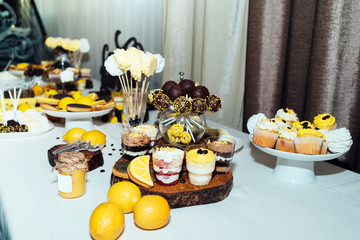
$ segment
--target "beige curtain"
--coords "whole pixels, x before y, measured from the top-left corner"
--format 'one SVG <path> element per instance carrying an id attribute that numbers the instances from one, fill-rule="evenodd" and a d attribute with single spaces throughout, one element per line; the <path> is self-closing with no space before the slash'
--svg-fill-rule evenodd
<path id="1" fill-rule="evenodd" d="M 185 72 L 185 77 L 193 80 L 208 87 L 211 94 L 215 94 L 221 97 L 223 106 L 221 110 L 214 114 L 206 114 L 207 118 L 214 120 L 227 125 L 231 127 L 241 129 L 244 83 L 246 45 L 248 8 L 248 0 L 228 0 L 224 1 L 210 0 L 163 0 L 163 46 L 166 65 L 163 75 L 163 82 L 170 80 L 179 80 L 179 72 Z"/>
<path id="2" fill-rule="evenodd" d="M 269 1 L 265 0 L 251 0 L 249 7 L 249 25 L 248 38 L 244 108 L 244 124 L 252 114 L 261 112 L 269 117 L 273 117 L 278 109 L 286 107 L 294 109 L 300 119 L 312 121 L 318 113 L 330 113 L 335 116 L 338 127 L 345 127 L 349 129 L 352 135 L 354 143 L 348 154 L 338 159 L 335 163 L 349 169 L 360 172 L 359 133 L 360 128 L 358 121 L 360 114 L 360 86 L 359 75 L 360 43 L 359 39 L 360 27 L 360 1 L 332 0 L 327 1 L 307 0 L 296 0 L 292 1 L 282 0 Z"/>

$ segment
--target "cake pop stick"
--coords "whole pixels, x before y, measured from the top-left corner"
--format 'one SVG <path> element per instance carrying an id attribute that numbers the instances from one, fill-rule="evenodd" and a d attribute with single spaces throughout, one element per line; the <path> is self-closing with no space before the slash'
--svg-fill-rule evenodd
<path id="1" fill-rule="evenodd" d="M 195 138 L 194 137 L 191 129 L 189 125 L 190 125 L 190 124 L 186 118 L 186 131 L 190 134 L 193 141 L 194 142 L 195 142 Z"/>
<path id="2" fill-rule="evenodd" d="M 6 110 L 5 109 L 4 94 L 3 90 L 0 90 L 0 95 L 2 107 L 2 108 L 4 115 Z"/>

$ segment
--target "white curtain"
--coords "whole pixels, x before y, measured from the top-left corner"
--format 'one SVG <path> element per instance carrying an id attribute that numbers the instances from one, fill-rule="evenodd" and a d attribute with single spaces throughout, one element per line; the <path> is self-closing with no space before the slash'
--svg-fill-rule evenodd
<path id="1" fill-rule="evenodd" d="M 185 72 L 185 77 L 193 80 L 208 87 L 211 94 L 215 94 L 221 97 L 223 106 L 219 112 L 212 114 L 206 114 L 207 118 L 241 130 L 242 120 L 244 84 L 247 29 L 248 5 L 248 0 L 227 0 L 223 1 L 211 0 L 163 0 L 163 50 L 166 61 L 166 65 L 163 75 L 163 81 L 179 79 L 179 72 Z"/>
<path id="2" fill-rule="evenodd" d="M 88 55 L 84 56 L 84 60 L 82 66 L 91 68 L 93 78 L 100 79 L 99 69 L 102 64 L 101 59 L 103 44 L 109 44 L 109 51 L 115 50 L 114 35 L 116 30 L 120 30 L 122 33 L 119 38 L 120 45 L 124 44 L 130 37 L 134 37 L 143 45 L 145 50 L 155 53 L 161 53 L 162 47 L 162 6 L 162 0 L 75 0 L 35 0 L 37 6 L 41 17 L 45 26 L 48 36 L 76 38 L 81 38 L 85 37 L 89 39 L 91 49 Z M 152 79 L 151 89 L 161 86 L 161 80 L 159 75 Z"/>

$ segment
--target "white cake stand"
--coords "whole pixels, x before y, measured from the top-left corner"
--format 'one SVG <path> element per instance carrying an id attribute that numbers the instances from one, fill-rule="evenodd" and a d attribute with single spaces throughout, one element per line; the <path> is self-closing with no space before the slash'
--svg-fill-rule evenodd
<path id="1" fill-rule="evenodd" d="M 56 111 L 44 110 L 45 113 L 49 115 L 54 117 L 65 118 L 65 128 L 64 132 L 66 133 L 69 129 L 76 127 L 78 127 L 82 128 L 87 131 L 93 130 L 93 122 L 92 118 L 102 116 L 109 113 L 112 109 L 111 107 L 111 109 L 107 109 L 99 111 L 83 112 L 68 112 Z"/>
<path id="2" fill-rule="evenodd" d="M 253 143 L 257 148 L 266 153 L 277 157 L 277 162 L 275 167 L 273 171 L 273 176 L 281 180 L 289 183 L 300 184 L 309 184 L 315 182 L 316 178 L 314 172 L 314 161 L 322 161 L 334 159 L 346 153 L 346 152 L 335 153 L 335 154 L 330 153 L 322 155 L 308 155 L 295 153 L 291 153 L 268 148 L 262 147 L 257 145 Z"/>

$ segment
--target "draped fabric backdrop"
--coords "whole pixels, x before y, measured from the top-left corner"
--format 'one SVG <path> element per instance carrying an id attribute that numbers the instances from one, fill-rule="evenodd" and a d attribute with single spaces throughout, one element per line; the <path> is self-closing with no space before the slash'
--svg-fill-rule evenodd
<path id="1" fill-rule="evenodd" d="M 222 101 L 222 109 L 218 112 L 214 114 L 207 114 L 206 117 L 238 129 L 242 127 L 242 119 L 245 64 L 246 47 L 248 0 L 229 0 L 225 1 L 209 0 L 177 0 L 169 1 L 163 0 L 163 15 L 164 19 L 163 42 L 164 55 L 166 60 L 166 65 L 163 75 L 163 82 L 170 80 L 179 81 L 179 72 L 185 72 L 185 78 L 191 79 L 208 87 L 211 94 L 215 94 L 221 97 Z"/>
<path id="2" fill-rule="evenodd" d="M 121 46 L 131 37 L 135 37 L 144 47 L 145 51 L 162 54 L 162 4 L 161 0 L 105 0 L 101 1 L 97 0 L 35 0 L 37 6 L 47 32 L 49 36 L 57 37 L 82 38 L 88 38 L 91 46 L 90 52 L 84 56 L 82 66 L 92 68 L 92 78 L 100 79 L 99 69 L 102 64 L 102 49 L 104 44 L 109 44 L 109 51 L 115 50 L 114 35 L 116 30 L 120 30 L 119 42 Z M 150 89 L 161 87 L 161 75 L 157 74 L 152 79 Z"/>
<path id="3" fill-rule="evenodd" d="M 287 107 L 295 110 L 301 120 L 311 120 L 319 113 L 330 113 L 335 116 L 338 127 L 345 127 L 349 129 L 352 135 L 354 143 L 348 154 L 338 159 L 334 163 L 354 171 L 360 172 L 359 133 L 360 126 L 358 123 L 360 107 L 360 72 L 359 68 L 360 46 L 359 36 L 360 30 L 360 1 L 332 0 L 325 1 L 307 0 L 296 0 L 292 1 L 282 0 L 269 1 L 265 0 L 252 0 L 249 5 L 248 36 L 244 106 L 244 131 L 246 127 L 246 121 L 251 115 L 261 112 L 268 117 L 273 117 L 278 109 Z"/>

